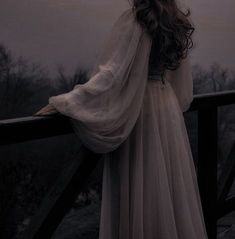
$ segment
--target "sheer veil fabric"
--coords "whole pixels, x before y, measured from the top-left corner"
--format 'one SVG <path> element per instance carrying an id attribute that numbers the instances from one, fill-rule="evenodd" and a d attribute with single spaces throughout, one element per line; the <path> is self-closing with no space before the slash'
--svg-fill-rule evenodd
<path id="1" fill-rule="evenodd" d="M 208 239 L 206 231 L 197 182 L 197 178 L 187 133 L 182 112 L 188 109 L 193 98 L 193 84 L 189 58 L 184 59 L 177 70 L 167 72 L 164 86 L 161 81 L 148 79 L 149 58 L 151 50 L 152 41 L 144 29 L 140 27 L 135 20 L 132 9 L 126 9 L 114 24 L 104 49 L 87 83 L 75 85 L 72 91 L 59 95 L 50 97 L 49 102 L 61 113 L 68 116 L 76 134 L 83 144 L 91 150 L 104 155 L 103 187 L 99 239 Z"/>
<path id="2" fill-rule="evenodd" d="M 151 44 L 151 40 L 144 32 L 139 25 L 135 24 L 131 9 L 127 9 L 119 18 L 115 23 L 111 31 L 106 47 L 101 55 L 96 67 L 94 69 L 88 82 L 82 85 L 76 85 L 72 91 L 61 95 L 49 98 L 49 102 L 57 108 L 62 113 L 72 118 L 72 123 L 81 140 L 85 146 L 98 153 L 106 153 L 114 150 L 126 139 L 133 127 L 137 119 L 142 104 L 145 86 L 147 81 L 148 59 L 150 52 Z"/>

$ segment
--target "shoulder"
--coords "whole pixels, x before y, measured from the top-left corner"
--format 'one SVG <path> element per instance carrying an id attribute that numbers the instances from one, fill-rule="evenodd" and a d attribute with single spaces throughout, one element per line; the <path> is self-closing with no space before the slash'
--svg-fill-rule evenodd
<path id="1" fill-rule="evenodd" d="M 132 7 L 125 9 L 118 17 L 114 24 L 114 25 L 118 25 L 122 24 L 123 25 L 127 25 L 128 23 L 135 24 L 136 22 L 135 17 L 134 8 L 130 8 Z"/>
<path id="2" fill-rule="evenodd" d="M 133 30 L 135 29 L 140 32 L 143 32 L 144 30 L 137 21 L 135 15 L 135 8 L 131 7 L 126 9 L 117 17 L 117 19 L 114 23 L 111 31 L 116 31 L 120 33 L 121 32 L 124 34 L 128 32 L 132 29 Z"/>
<path id="3" fill-rule="evenodd" d="M 120 14 L 119 19 L 124 18 L 130 18 L 134 17 L 134 8 L 130 7 L 126 9 L 121 13 L 121 16 Z"/>

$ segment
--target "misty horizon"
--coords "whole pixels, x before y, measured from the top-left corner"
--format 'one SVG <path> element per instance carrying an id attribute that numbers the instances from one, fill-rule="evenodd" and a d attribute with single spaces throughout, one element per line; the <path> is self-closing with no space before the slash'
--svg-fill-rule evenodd
<path id="1" fill-rule="evenodd" d="M 22 56 L 32 61 L 45 65 L 52 73 L 57 65 L 63 65 L 67 71 L 72 71 L 78 66 L 82 68 L 90 68 L 95 62 L 97 56 L 102 49 L 102 46 L 112 25 L 117 18 L 125 9 L 129 7 L 127 0 L 118 1 L 108 0 L 48 0 L 33 1 L 25 0 L 18 1 L 14 0 L 2 1 L 0 12 L 0 42 L 10 49 L 17 56 Z M 191 63 L 198 64 L 207 67 L 216 62 L 225 67 L 233 69 L 235 65 L 234 57 L 235 47 L 233 43 L 235 39 L 235 28 L 232 23 L 235 16 L 234 12 L 235 6 L 235 2 L 231 0 L 227 0 L 222 3 L 217 0 L 212 3 L 200 0 L 196 1 L 188 0 L 184 0 L 185 5 L 190 7 L 192 13 L 191 17 L 196 27 L 194 38 L 194 48 L 191 53 Z"/>

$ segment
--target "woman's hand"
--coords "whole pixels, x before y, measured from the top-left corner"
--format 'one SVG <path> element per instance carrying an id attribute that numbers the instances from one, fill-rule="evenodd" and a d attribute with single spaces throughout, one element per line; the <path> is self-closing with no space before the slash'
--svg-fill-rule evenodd
<path id="1" fill-rule="evenodd" d="M 32 115 L 35 116 L 46 116 L 53 115 L 59 113 L 51 104 L 49 104 L 47 105 L 34 114 Z"/>

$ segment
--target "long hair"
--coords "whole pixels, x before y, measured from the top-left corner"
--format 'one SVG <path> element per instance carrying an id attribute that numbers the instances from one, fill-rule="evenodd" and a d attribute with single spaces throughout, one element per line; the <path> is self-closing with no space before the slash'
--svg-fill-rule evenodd
<path id="1" fill-rule="evenodd" d="M 157 46 L 157 52 L 154 52 L 154 54 L 158 54 L 158 61 L 159 69 L 164 73 L 166 69 L 173 70 L 177 69 L 180 64 L 182 58 L 186 58 L 189 49 L 193 47 L 192 34 L 195 29 L 190 21 L 188 17 L 191 15 L 190 9 L 187 9 L 187 13 L 185 13 L 179 9 L 176 3 L 176 0 L 131 0 L 134 2 L 132 4 L 135 17 L 138 23 L 145 28 Z"/>

